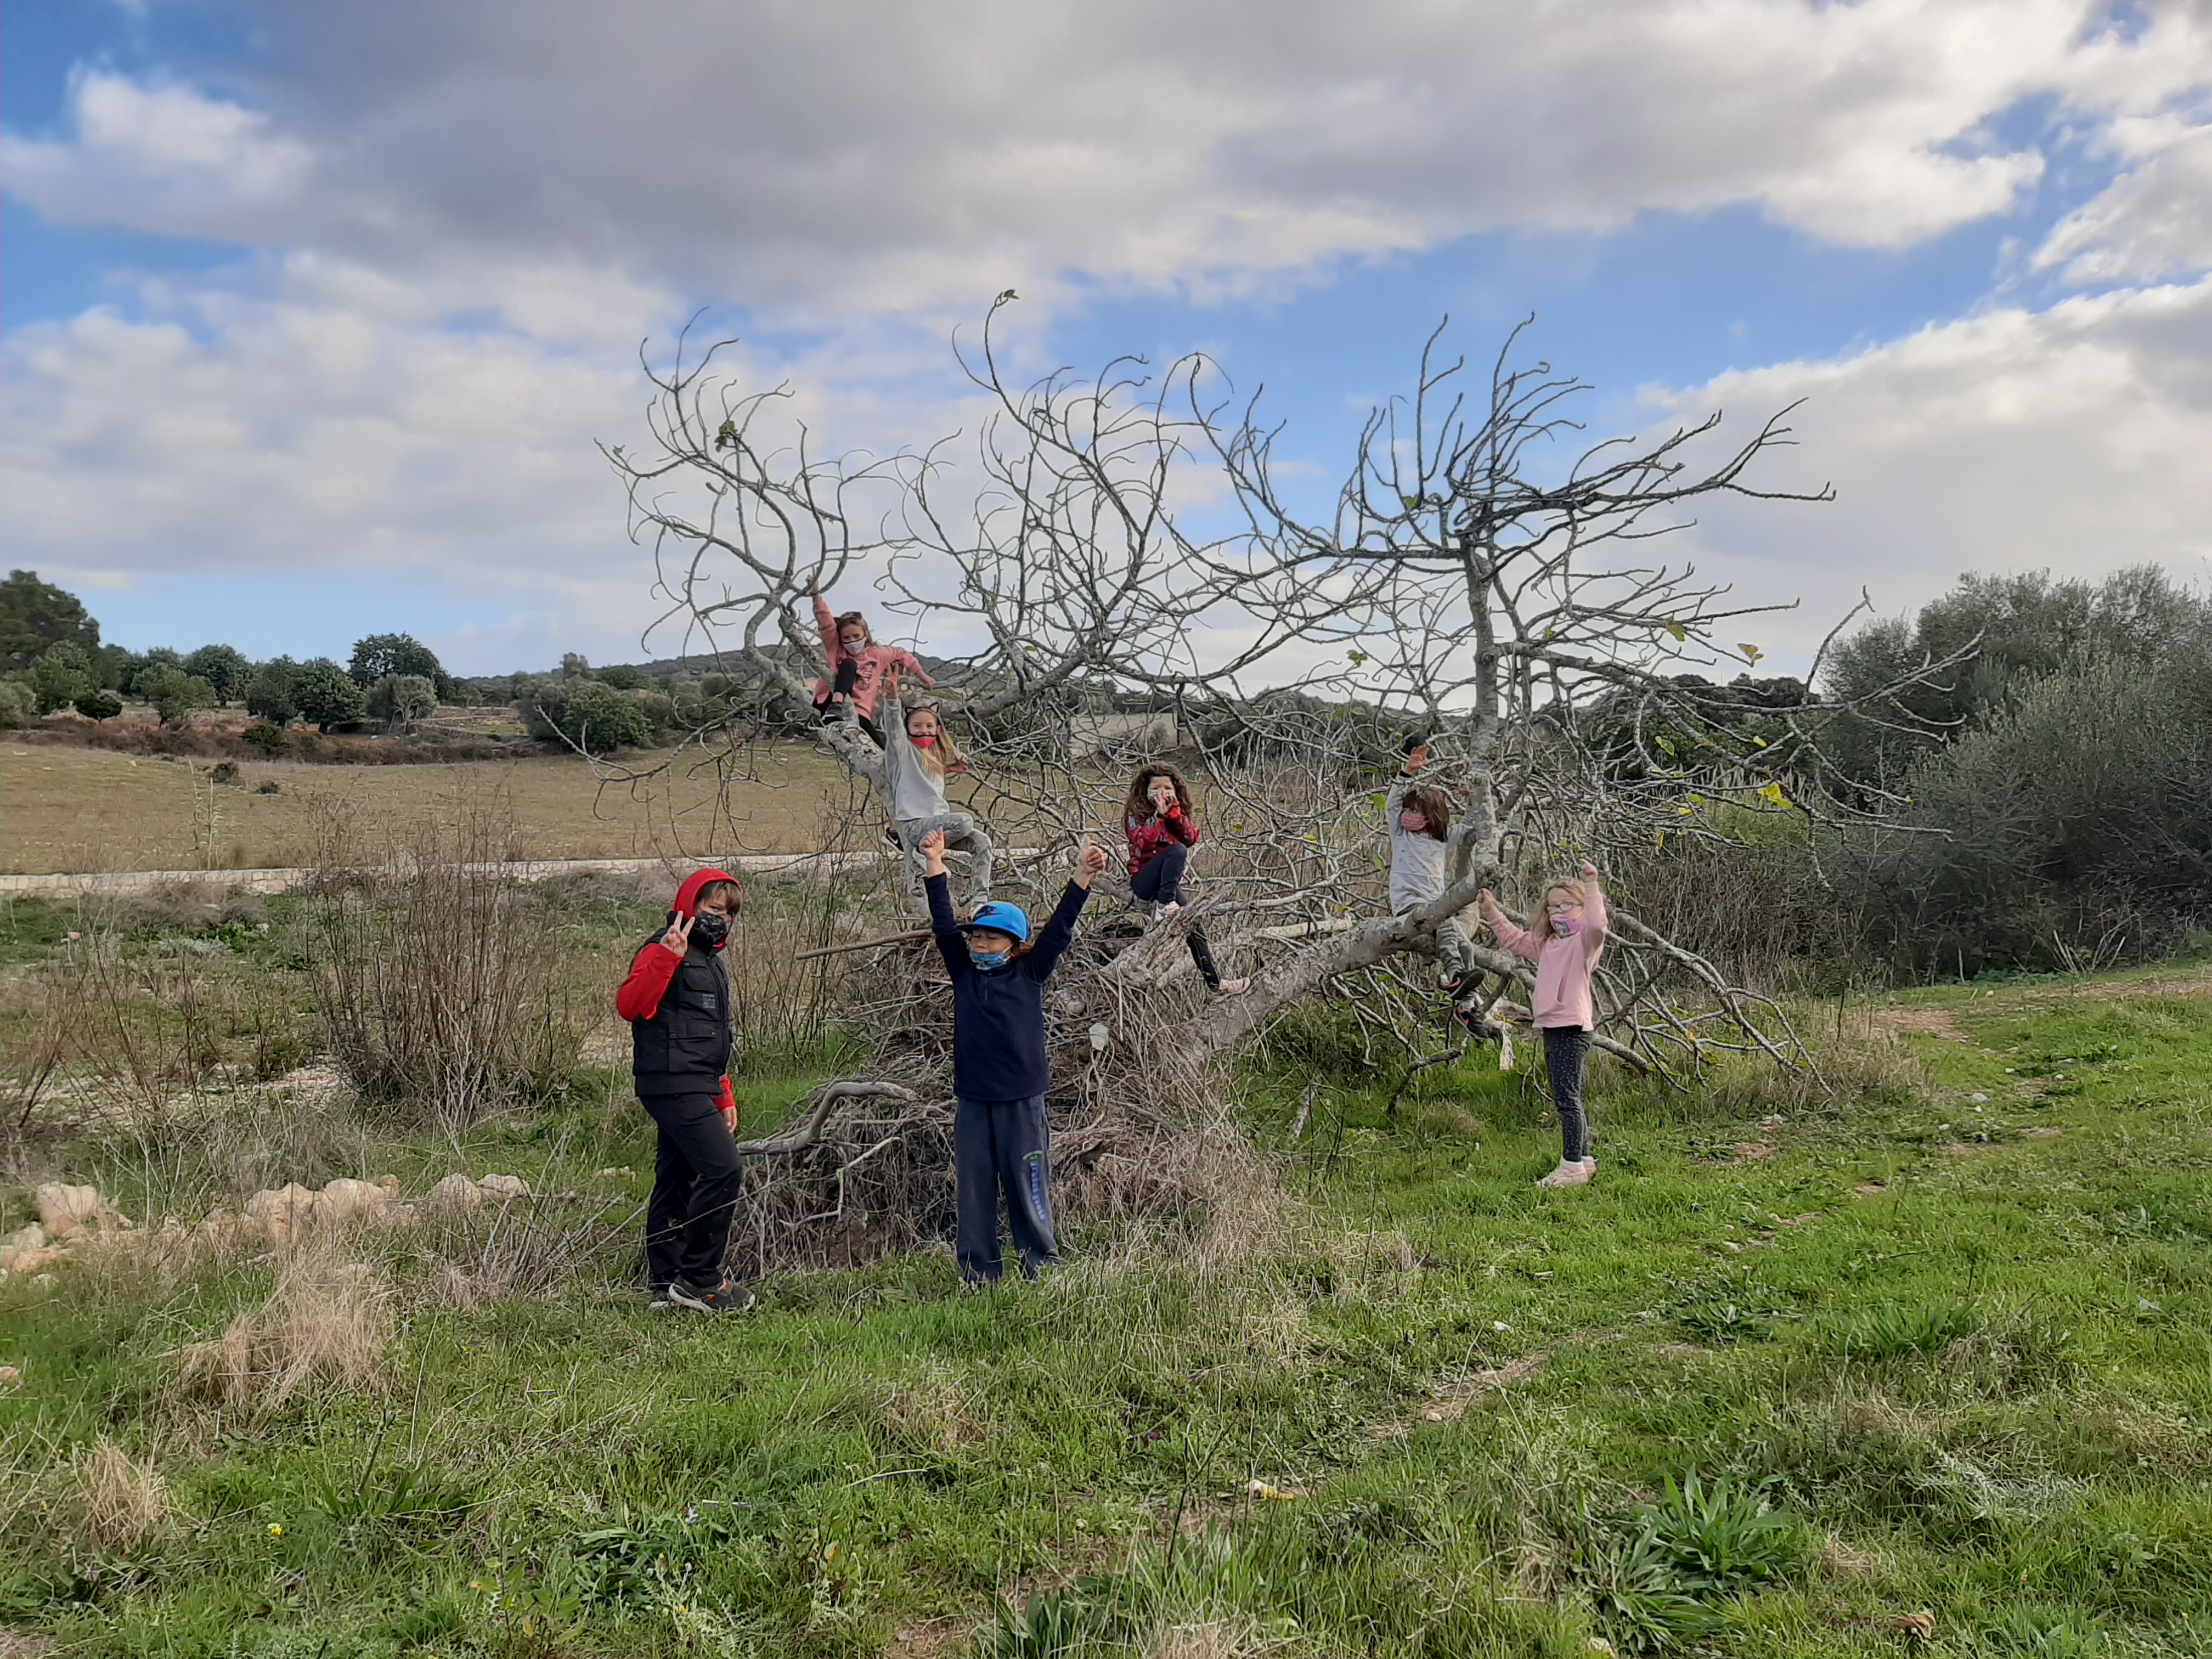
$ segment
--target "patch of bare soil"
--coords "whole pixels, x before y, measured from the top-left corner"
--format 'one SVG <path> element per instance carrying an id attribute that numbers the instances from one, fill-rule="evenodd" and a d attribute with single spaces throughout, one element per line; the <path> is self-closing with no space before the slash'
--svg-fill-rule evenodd
<path id="1" fill-rule="evenodd" d="M 1970 1042 L 1972 1039 L 1958 1027 L 1954 1013 L 1946 1009 L 1897 1007 L 1873 1011 L 1869 1018 L 1875 1028 L 1894 1034 L 1907 1032 L 1929 1036 L 1960 1043 Z"/>
<path id="2" fill-rule="evenodd" d="M 1739 1164 L 1767 1158 L 1772 1155 L 1778 1150 L 1774 1145 L 1765 1142 L 1737 1143 L 1731 1149 L 1733 1155 L 1729 1162 Z"/>

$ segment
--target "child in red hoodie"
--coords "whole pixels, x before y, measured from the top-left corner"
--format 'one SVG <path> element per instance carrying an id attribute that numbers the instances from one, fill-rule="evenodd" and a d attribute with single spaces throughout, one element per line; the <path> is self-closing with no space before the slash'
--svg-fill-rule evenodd
<path id="1" fill-rule="evenodd" d="M 647 1255 L 653 1309 L 726 1312 L 751 1305 L 751 1292 L 730 1280 L 723 1267 L 743 1174 L 734 1140 L 737 1111 L 728 1073 L 732 1051 L 729 975 L 721 955 L 743 897 L 742 883 L 721 870 L 697 870 L 682 884 L 665 927 L 641 945 L 616 998 L 617 1012 L 632 1025 L 635 1091 L 659 1131 L 654 1185 L 647 1212 Z"/>
<path id="2" fill-rule="evenodd" d="M 873 719 L 885 674 L 899 671 L 909 672 L 926 688 L 934 684 L 911 652 L 875 645 L 863 612 L 854 611 L 834 617 L 818 588 L 811 590 L 816 618 L 833 682 L 817 681 L 813 702 L 826 720 L 842 719 L 848 705 L 863 729 L 880 748 L 884 743 L 884 733 Z"/>

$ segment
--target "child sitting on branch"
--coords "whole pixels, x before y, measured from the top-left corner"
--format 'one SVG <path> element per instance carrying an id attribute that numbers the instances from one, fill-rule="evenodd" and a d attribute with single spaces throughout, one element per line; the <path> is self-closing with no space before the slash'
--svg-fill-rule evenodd
<path id="1" fill-rule="evenodd" d="M 948 837 L 940 827 L 919 836 L 933 935 L 951 981 L 954 1005 L 955 1153 L 957 1219 L 957 1257 L 962 1276 L 969 1285 L 994 1281 L 1004 1274 L 999 1223 L 1001 1195 L 1023 1272 L 1030 1279 L 1058 1259 L 1049 1193 L 1049 1139 L 1044 1098 L 1050 1082 L 1043 1001 L 1044 985 L 1071 942 L 1091 884 L 1108 863 L 1106 853 L 1085 841 L 1075 872 L 1052 917 L 1032 942 L 1027 914 L 1011 903 L 988 903 L 964 925 L 954 917 L 944 857 Z"/>
<path id="2" fill-rule="evenodd" d="M 1386 799 L 1391 852 L 1389 899 L 1392 915 L 1399 917 L 1442 896 L 1448 884 L 1447 856 L 1454 845 L 1465 839 L 1465 830 L 1454 834 L 1450 799 L 1440 787 L 1418 781 L 1432 752 L 1425 743 L 1412 748 Z M 1469 941 L 1455 915 L 1438 921 L 1434 933 L 1439 983 L 1458 998 L 1479 973 Z"/>
<path id="3" fill-rule="evenodd" d="M 1139 769 L 1133 778 L 1124 811 L 1132 895 L 1138 902 L 1158 903 L 1162 919 L 1173 917 L 1182 908 L 1182 882 L 1190 854 L 1200 837 L 1190 791 L 1180 770 L 1167 763 L 1152 763 Z M 1248 989 L 1248 979 L 1222 980 L 1203 927 L 1194 921 L 1186 933 L 1191 957 L 1210 989 L 1220 995 L 1237 995 Z"/>
<path id="4" fill-rule="evenodd" d="M 1583 880 L 1556 882 L 1543 893 L 1544 934 L 1518 928 L 1505 916 L 1489 889 L 1479 895 L 1483 918 L 1500 942 L 1513 953 L 1537 965 L 1530 1006 L 1533 1024 L 1543 1033 L 1550 1081 L 1561 1130 L 1564 1150 L 1559 1165 L 1537 1184 L 1557 1188 L 1587 1184 L 1596 1171 L 1590 1131 L 1582 1097 L 1583 1074 L 1595 1024 L 1593 975 L 1607 936 L 1607 912 L 1596 868 L 1588 860 L 1582 862 Z"/>
<path id="5" fill-rule="evenodd" d="M 831 680 L 815 682 L 813 703 L 826 721 L 842 720 L 850 715 L 879 747 L 884 744 L 884 735 L 874 720 L 879 693 L 885 679 L 902 672 L 911 673 L 925 688 L 935 684 L 914 654 L 902 648 L 876 645 L 863 612 L 856 610 L 834 616 L 817 586 L 809 586 Z"/>

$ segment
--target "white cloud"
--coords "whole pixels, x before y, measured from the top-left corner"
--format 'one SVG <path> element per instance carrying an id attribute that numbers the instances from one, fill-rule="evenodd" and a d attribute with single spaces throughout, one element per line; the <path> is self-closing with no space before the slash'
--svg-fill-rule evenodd
<path id="1" fill-rule="evenodd" d="M 2057 225 L 2034 259 L 2039 269 L 2063 264 L 2067 280 L 2077 283 L 2154 281 L 2212 270 L 2212 125 L 2187 125 L 2172 115 L 2118 122 L 2113 134 L 2119 148 L 2142 159 L 2100 194 Z"/>
<path id="2" fill-rule="evenodd" d="M 2069 300 L 2043 313 L 2003 307 L 1924 330 L 1887 346 L 1843 360 L 1775 364 L 1654 398 L 1680 416 L 1723 406 L 1738 424 L 1806 398 L 1790 422 L 1802 446 L 1767 463 L 1765 482 L 1790 488 L 1834 483 L 1838 500 L 1828 506 L 1733 502 L 1716 508 L 1678 545 L 1753 601 L 1802 597 L 1802 611 L 1774 623 L 1762 643 L 1805 653 L 1866 587 L 1881 612 L 1896 615 L 1930 599 L 1966 572 L 2039 568 L 2092 578 L 2134 562 L 2158 562 L 2187 581 L 2212 572 L 2212 281 Z"/>
<path id="3" fill-rule="evenodd" d="M 645 392 L 631 354 L 641 335 L 665 339 L 696 294 L 728 301 L 807 338 L 786 361 L 747 358 L 763 380 L 793 377 L 803 413 L 833 441 L 895 449 L 957 424 L 965 393 L 943 356 L 943 325 L 1011 283 L 1024 294 L 1024 328 L 1098 290 L 1232 294 L 1502 226 L 1604 230 L 1640 213 L 1741 204 L 1830 242 L 1896 248 L 2015 207 L 2045 168 L 2036 147 L 1995 136 L 2008 113 L 2040 97 L 2133 168 L 2054 234 L 2039 258 L 2082 279 L 2147 281 L 2201 269 L 2206 196 L 2202 130 L 2175 112 L 2212 79 L 2212 15 L 2183 0 L 2148 5 L 2131 31 L 2106 26 L 2100 0 L 1723 0 L 1332 3 L 1041 5 L 1031 0 L 586 5 L 580 0 L 387 0 L 379 6 L 308 7 L 242 3 L 264 49 L 250 79 L 222 95 L 163 75 L 81 72 L 61 131 L 4 136 L 6 188 L 50 219 L 234 243 L 251 252 L 215 276 L 142 277 L 126 307 L 11 331 L 0 388 L 9 441 L 0 472 L 21 556 L 90 572 L 381 569 L 514 592 L 516 620 L 485 641 L 633 629 L 651 610 L 592 437 L 634 441 Z M 1899 604 L 1971 563 L 2042 562 L 2088 534 L 2185 550 L 2204 504 L 2177 440 L 2204 435 L 2202 286 L 1971 318 L 1841 363 L 1782 365 L 1682 395 L 1760 405 L 1813 390 L 1808 453 L 1837 469 L 1845 501 L 1703 532 L 1767 593 L 1798 585 L 1790 569 L 1759 568 L 1773 533 L 1840 593 L 1838 553 L 1865 558 Z M 2123 501 L 2100 498 L 2133 456 L 2159 458 Z"/>
<path id="4" fill-rule="evenodd" d="M 9 189 L 45 211 L 149 229 L 306 247 L 389 270 L 455 262 L 463 249 L 498 270 L 544 253 L 817 314 L 973 303 L 1006 283 L 1247 283 L 1333 258 L 1405 251 L 1503 224 L 1603 228 L 1648 208 L 1697 210 L 1742 201 L 1830 240 L 1898 246 L 2008 209 L 2042 170 L 2037 151 L 1993 144 L 1987 124 L 2027 96 L 2054 93 L 2095 111 L 2208 59 L 2204 28 L 2185 6 L 2166 5 L 2142 39 L 2095 33 L 2092 0 L 1869 0 L 1850 6 L 1733 0 L 1624 7 L 1601 0 L 1442 7 L 1407 0 L 1352 9 L 1303 0 L 1255 12 L 1236 5 L 1037 6 L 1030 0 L 949 0 L 925 8 L 664 0 L 649 8 L 395 0 L 374 8 L 262 8 L 273 62 L 263 111 L 103 71 L 77 80 L 70 137 L 9 140 Z"/>

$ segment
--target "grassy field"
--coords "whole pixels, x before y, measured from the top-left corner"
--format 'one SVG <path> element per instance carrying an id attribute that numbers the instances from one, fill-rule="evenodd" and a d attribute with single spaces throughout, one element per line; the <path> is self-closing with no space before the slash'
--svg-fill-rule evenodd
<path id="1" fill-rule="evenodd" d="M 1500 1655 L 1667 1648 L 1704 1655 L 2212 1653 L 2212 974 L 2178 968 L 2153 975 L 1967 987 L 1808 1010 L 1830 1038 L 1832 1097 L 1744 1075 L 1675 1095 L 1601 1073 L 1595 1099 L 1601 1175 L 1583 1192 L 1537 1192 L 1558 1143 L 1530 1079 L 1480 1065 L 1428 1075 L 1390 1118 L 1391 1076 L 1362 1077 L 1320 1027 L 1282 1042 L 1243 1081 L 1248 1123 L 1279 1158 L 1282 1191 L 1256 1215 L 1223 1216 L 1203 1259 L 1111 1226 L 1076 1230 L 1068 1267 L 1042 1284 L 963 1295 L 945 1252 L 765 1285 L 757 1312 L 725 1322 L 653 1316 L 604 1254 L 544 1294 L 477 1297 L 421 1240 L 360 1241 L 352 1263 L 294 1268 L 289 1304 L 270 1259 L 57 1273 L 53 1284 L 0 1285 L 0 1358 L 22 1376 L 0 1400 L 0 1642 L 77 1655 Z M 562 1105 L 441 1141 L 338 1119 L 292 1124 L 302 1177 L 392 1172 L 410 1193 L 455 1169 L 641 1197 L 651 1151 L 617 1073 L 591 1073 Z M 181 1386 L 189 1346 L 300 1301 L 372 1294 L 390 1316 L 352 1384 L 318 1381 L 283 1402 L 222 1407 Z M 46 1147 L 47 1165 L 96 1180 L 134 1215 L 179 1183 L 179 1137 L 143 1129 Z M 809 1079 L 750 1083 L 748 1114 L 771 1121 Z M 1312 1079 L 1324 1084 L 1295 1145 L 1292 1111 Z"/>
<path id="2" fill-rule="evenodd" d="M 0 818 L 4 818 L 4 868 L 9 874 L 114 870 L 285 867 L 309 860 L 319 805 L 341 800 L 367 812 L 403 816 L 462 795 L 503 797 L 533 855 L 548 859 L 656 857 L 685 851 L 793 850 L 816 844 L 827 796 L 843 800 L 847 791 L 836 762 L 813 746 L 782 745 L 763 750 L 759 779 L 732 782 L 726 819 L 720 816 L 720 781 L 713 768 L 681 763 L 650 783 L 595 787 L 582 761 L 557 756 L 451 765 L 350 766 L 241 761 L 235 783 L 212 783 L 209 765 L 82 748 L 0 744 Z"/>

